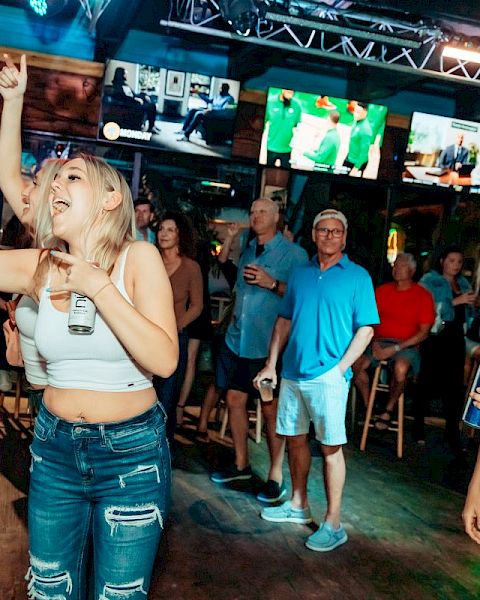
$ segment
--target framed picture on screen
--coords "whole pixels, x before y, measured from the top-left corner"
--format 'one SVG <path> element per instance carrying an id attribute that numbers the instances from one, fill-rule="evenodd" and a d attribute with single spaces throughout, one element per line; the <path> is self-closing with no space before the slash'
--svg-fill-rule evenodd
<path id="1" fill-rule="evenodd" d="M 185 79 L 185 73 L 180 71 L 168 70 L 166 76 L 165 91 L 165 95 L 169 96 L 182 97 L 184 93 Z"/>

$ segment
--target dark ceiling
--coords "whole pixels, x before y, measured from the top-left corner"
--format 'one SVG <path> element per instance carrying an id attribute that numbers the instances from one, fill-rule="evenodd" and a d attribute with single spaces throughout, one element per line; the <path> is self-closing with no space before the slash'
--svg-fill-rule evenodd
<path id="1" fill-rule="evenodd" d="M 349 3 L 344 1 L 342 5 L 350 5 L 363 11 L 387 12 L 391 14 L 395 14 L 399 17 L 409 14 L 427 18 L 441 19 L 450 22 L 454 29 L 462 24 L 469 24 L 479 28 L 480 36 L 480 2 L 476 0 L 463 0 L 462 2 L 449 0 L 384 0 L 380 2 L 364 0 L 358 0 Z M 126 23 L 128 27 L 150 32 L 159 32 L 159 20 L 167 18 L 170 7 L 170 0 L 113 0 L 102 19 L 110 21 L 121 27 Z M 58 0 L 59 3 L 66 3 L 66 7 L 62 12 L 62 17 L 68 18 L 76 15 L 80 6 L 79 0 Z M 29 0 L 0 0 L 0 5 L 21 8 L 28 7 Z M 311 3 L 334 6 L 342 3 L 337 0 L 310 0 Z M 299 0 L 284 0 L 283 4 L 294 3 Z"/>
<path id="2" fill-rule="evenodd" d="M 95 59 L 101 61 L 108 57 L 114 57 L 130 29 L 182 37 L 186 45 L 196 48 L 214 43 L 225 49 L 230 59 L 230 75 L 245 80 L 261 73 L 273 65 L 281 66 L 306 72 L 323 73 L 348 79 L 350 87 L 361 86 L 367 96 L 386 97 L 404 89 L 451 97 L 467 97 L 467 109 L 475 104 L 478 87 L 472 86 L 472 99 L 468 98 L 469 92 L 464 81 L 443 81 L 439 78 L 433 78 L 417 71 L 395 74 L 374 64 L 360 66 L 339 60 L 333 55 L 328 58 L 304 54 L 300 48 L 292 46 L 291 51 L 285 50 L 265 51 L 265 47 L 258 47 L 240 40 L 214 39 L 196 32 L 183 32 L 179 30 L 161 28 L 159 22 L 167 19 L 172 1 L 174 8 L 180 3 L 185 7 L 190 0 L 112 0 L 109 6 L 97 24 L 97 46 Z M 461 2 L 448 0 L 384 0 L 380 2 L 359 0 L 352 2 L 344 0 L 282 0 L 283 6 L 306 3 L 312 5 L 352 8 L 356 11 L 390 16 L 396 19 L 436 21 L 456 32 L 480 37 L 480 0 L 465 0 Z M 67 21 L 74 19 L 80 9 L 80 0 L 57 0 L 66 3 L 66 7 L 57 18 Z M 24 9 L 28 4 L 28 0 L 0 0 L 0 4 Z M 221 22 L 220 27 L 227 30 L 228 26 Z M 280 0 L 269 0 L 274 4 Z"/>
<path id="3" fill-rule="evenodd" d="M 401 13 L 409 13 L 420 15 L 427 17 L 429 16 L 449 19 L 453 22 L 457 20 L 480 24 L 480 3 L 476 0 L 464 0 L 460 2 L 457 0 L 398 0 L 382 0 L 381 2 L 363 1 L 361 0 L 354 3 L 356 4 L 377 9 L 383 7 L 393 9 Z"/>
<path id="4" fill-rule="evenodd" d="M 438 20 L 449 26 L 455 31 L 468 30 L 470 35 L 477 34 L 480 38 L 480 2 L 476 0 L 463 0 L 462 2 L 449 0 L 384 0 L 380 2 L 365 0 L 357 0 L 350 2 L 342 0 L 270 0 L 271 5 L 277 3 L 285 6 L 306 3 L 312 5 L 349 7 L 361 12 L 390 15 L 396 18 L 418 18 Z M 136 29 L 152 33 L 160 33 L 161 29 L 159 23 L 161 19 L 167 19 L 172 5 L 182 4 L 186 6 L 191 0 L 112 0 L 98 24 L 99 38 L 105 38 L 116 47 L 120 45 L 129 29 Z M 49 0 L 49 2 L 65 6 L 60 15 L 55 17 L 67 21 L 74 18 L 81 9 L 79 0 Z M 28 0 L 0 0 L 0 5 L 24 9 L 31 14 Z M 209 0 L 203 0 L 207 6 Z"/>

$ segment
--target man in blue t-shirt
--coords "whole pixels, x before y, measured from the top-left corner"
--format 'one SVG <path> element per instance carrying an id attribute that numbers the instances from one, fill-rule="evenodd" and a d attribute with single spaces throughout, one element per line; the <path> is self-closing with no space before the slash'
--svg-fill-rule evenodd
<path id="1" fill-rule="evenodd" d="M 366 270 L 350 261 L 344 253 L 347 234 L 347 221 L 344 214 L 334 209 L 326 209 L 314 218 L 312 236 L 317 248 L 317 254 L 308 265 L 297 267 L 291 276 L 273 333 L 266 365 L 253 380 L 256 386 L 264 379 L 271 379 L 276 383 L 275 365 L 282 348 L 287 344 L 284 355 L 277 419 L 277 434 L 286 435 L 292 484 L 292 499 L 279 506 L 264 508 L 260 514 L 263 519 L 275 522 L 311 523 L 312 519 L 307 496 L 307 482 L 311 459 L 308 440 L 310 422 L 314 423 L 317 439 L 321 444 L 324 461 L 324 480 L 327 502 L 326 517 L 320 528 L 306 540 L 307 548 L 318 551 L 329 551 L 346 542 L 348 537 L 340 521 L 341 504 L 345 478 L 345 464 L 342 447 L 346 443 L 345 416 L 349 385 L 352 375 L 351 366 L 363 353 L 373 335 L 372 325 L 379 323 L 372 281 Z"/>

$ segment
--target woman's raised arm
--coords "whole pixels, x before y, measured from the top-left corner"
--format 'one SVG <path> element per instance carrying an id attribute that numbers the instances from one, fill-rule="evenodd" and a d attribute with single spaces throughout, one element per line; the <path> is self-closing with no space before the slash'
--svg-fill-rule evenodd
<path id="1" fill-rule="evenodd" d="M 24 95 L 27 82 L 27 71 L 25 54 L 21 56 L 19 71 L 8 54 L 4 54 L 5 65 L 0 72 L 0 94 L 3 99 L 3 107 L 0 126 L 0 188 L 17 217 L 21 216 L 25 207 L 22 201 L 22 193 L 25 187 L 21 174 L 21 119 Z"/>

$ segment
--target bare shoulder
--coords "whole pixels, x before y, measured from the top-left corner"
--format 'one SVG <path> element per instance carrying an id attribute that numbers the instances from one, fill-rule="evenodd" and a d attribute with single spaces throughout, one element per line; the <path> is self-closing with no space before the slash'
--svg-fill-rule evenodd
<path id="1" fill-rule="evenodd" d="M 154 244 L 144 241 L 135 241 L 130 244 L 129 249 L 129 258 L 135 261 L 140 260 L 158 260 L 160 257 L 160 253 Z"/>
<path id="2" fill-rule="evenodd" d="M 148 242 L 142 241 L 134 241 L 129 247 L 125 268 L 127 280 L 130 277 L 134 285 L 137 283 L 142 282 L 151 286 L 168 279 L 161 255 L 156 246 Z"/>
<path id="3" fill-rule="evenodd" d="M 129 246 L 126 264 L 127 271 L 131 271 L 133 273 L 139 272 L 144 273 L 150 269 L 158 270 L 159 268 L 163 270 L 163 261 L 160 253 L 156 246 L 149 242 L 141 241 L 134 241 Z"/>

